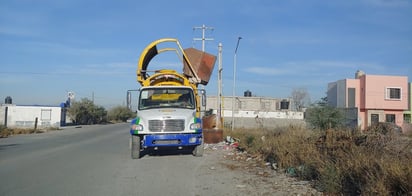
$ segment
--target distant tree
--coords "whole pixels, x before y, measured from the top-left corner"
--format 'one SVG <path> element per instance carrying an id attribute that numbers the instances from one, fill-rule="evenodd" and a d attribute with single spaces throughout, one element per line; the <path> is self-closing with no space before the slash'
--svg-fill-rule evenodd
<path id="1" fill-rule="evenodd" d="M 128 108 L 124 106 L 118 106 L 113 108 L 108 111 L 108 119 L 112 121 L 120 121 L 125 122 L 129 119 L 136 116 L 137 115 Z"/>
<path id="2" fill-rule="evenodd" d="M 326 130 L 332 128 L 337 128 L 343 125 L 344 119 L 344 117 L 342 113 L 339 109 L 327 105 L 327 97 L 323 98 L 315 104 L 311 105 L 306 111 L 306 115 L 305 120 L 315 129 Z"/>
<path id="3" fill-rule="evenodd" d="M 291 95 L 293 106 L 294 106 L 296 111 L 301 111 L 308 103 L 309 105 L 310 99 L 309 94 L 305 88 L 295 88 L 297 89 L 293 89 Z"/>
<path id="4" fill-rule="evenodd" d="M 70 118 L 74 121 L 75 124 L 97 124 L 107 122 L 107 111 L 103 107 L 95 105 L 92 101 L 86 98 L 84 98 L 80 100 L 82 101 L 75 101 L 73 102 L 68 110 L 68 114 Z"/>
<path id="5" fill-rule="evenodd" d="M 316 103 L 317 105 L 322 106 L 327 106 L 328 104 L 328 98 L 327 97 L 323 97 L 318 101 Z"/>

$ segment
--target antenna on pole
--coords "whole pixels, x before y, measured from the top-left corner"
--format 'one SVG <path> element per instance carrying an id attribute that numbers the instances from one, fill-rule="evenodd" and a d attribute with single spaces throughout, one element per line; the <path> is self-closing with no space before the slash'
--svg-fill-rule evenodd
<path id="1" fill-rule="evenodd" d="M 215 29 L 212 27 L 208 27 L 203 24 L 201 27 L 193 27 L 193 30 L 200 29 L 202 30 L 202 37 L 200 38 L 195 38 L 192 40 L 197 41 L 202 41 L 202 50 L 204 53 L 205 49 L 205 41 L 212 41 L 215 39 L 211 38 L 206 38 L 205 36 L 205 32 L 206 30 L 210 30 L 212 31 Z"/>

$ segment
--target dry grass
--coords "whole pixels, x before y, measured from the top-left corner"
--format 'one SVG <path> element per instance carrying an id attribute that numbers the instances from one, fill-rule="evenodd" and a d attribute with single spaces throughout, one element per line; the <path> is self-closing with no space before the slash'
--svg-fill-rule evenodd
<path id="1" fill-rule="evenodd" d="M 2 125 L 0 125 L 0 138 L 5 138 L 9 136 L 10 134 L 10 130 L 6 127 Z"/>
<path id="2" fill-rule="evenodd" d="M 408 137 L 389 132 L 384 134 L 378 130 L 369 131 L 366 135 L 356 131 L 344 130 L 329 130 L 325 132 L 308 130 L 298 127 L 288 127 L 271 130 L 252 130 L 240 129 L 232 132 L 225 130 L 224 134 L 240 139 L 239 147 L 249 153 L 262 155 L 269 162 L 275 163 L 287 172 L 292 172 L 301 179 L 315 180 L 317 189 L 329 194 L 358 195 L 412 195 L 412 140 Z"/>
<path id="3" fill-rule="evenodd" d="M 48 127 L 40 129 L 26 128 L 7 128 L 3 126 L 0 126 L 0 138 L 5 138 L 11 135 L 28 134 L 43 133 L 45 132 L 59 130 L 59 128 L 53 127 Z"/>

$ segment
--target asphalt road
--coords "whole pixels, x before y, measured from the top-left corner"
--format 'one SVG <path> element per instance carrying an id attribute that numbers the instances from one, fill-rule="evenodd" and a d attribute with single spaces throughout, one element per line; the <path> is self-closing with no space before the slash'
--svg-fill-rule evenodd
<path id="1" fill-rule="evenodd" d="M 130 159 L 128 124 L 113 124 L 111 125 L 101 125 L 85 126 L 81 128 L 67 128 L 62 130 L 39 134 L 27 135 L 18 135 L 0 139 L 0 195 L 39 195 L 43 196 L 50 195 L 144 195 L 209 195 L 217 195 L 224 194 L 225 188 L 219 182 L 219 188 L 214 190 L 213 177 L 207 171 L 210 166 L 211 156 L 195 157 L 186 152 L 176 154 L 170 153 L 159 153 L 145 156 L 138 160 Z M 210 182 L 205 184 L 205 180 Z"/>

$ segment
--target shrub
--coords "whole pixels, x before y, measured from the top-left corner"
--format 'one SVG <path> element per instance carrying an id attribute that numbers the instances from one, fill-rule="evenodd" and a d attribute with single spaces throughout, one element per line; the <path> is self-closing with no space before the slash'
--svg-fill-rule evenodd
<path id="1" fill-rule="evenodd" d="M 305 119 L 308 124 L 314 129 L 318 129 L 324 131 L 328 129 L 337 128 L 341 127 L 344 123 L 345 119 L 343 112 L 337 108 L 332 107 L 328 105 L 328 101 L 326 96 L 319 101 L 317 103 L 313 104 L 306 110 Z"/>
<path id="2" fill-rule="evenodd" d="M 136 114 L 126 107 L 122 106 L 118 106 L 109 110 L 108 115 L 108 119 L 111 121 L 118 121 L 125 122 L 129 119 L 136 116 Z"/>
<path id="3" fill-rule="evenodd" d="M 325 130 L 342 126 L 344 119 L 343 115 L 340 110 L 337 109 L 330 106 L 314 106 L 309 108 L 308 108 L 306 112 L 306 122 L 307 122 L 315 129 Z"/>
<path id="4" fill-rule="evenodd" d="M 94 124 L 103 123 L 107 121 L 107 112 L 103 107 L 95 105 L 92 101 L 84 97 L 81 101 L 77 102 L 73 102 L 68 110 L 68 113 L 71 119 L 73 119 L 75 124 Z"/>

